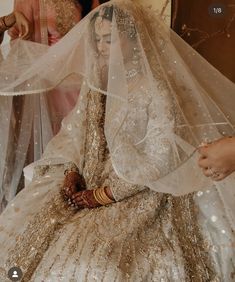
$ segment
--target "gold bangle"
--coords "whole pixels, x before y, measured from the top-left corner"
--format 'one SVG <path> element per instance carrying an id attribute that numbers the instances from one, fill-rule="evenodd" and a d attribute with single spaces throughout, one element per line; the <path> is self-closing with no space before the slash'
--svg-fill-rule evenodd
<path id="1" fill-rule="evenodd" d="M 93 195 L 96 201 L 101 204 L 99 198 L 98 196 L 97 198 L 96 191 L 98 189 L 94 189 L 93 191 Z"/>
<path id="2" fill-rule="evenodd" d="M 110 199 L 107 194 L 105 188 L 105 187 L 101 188 L 100 189 L 100 194 L 102 198 L 103 201 L 107 204 L 113 203 L 114 202 L 113 199 Z"/>
<path id="3" fill-rule="evenodd" d="M 111 199 L 107 196 L 104 186 L 103 188 L 95 189 L 93 190 L 93 194 L 96 201 L 102 205 L 106 205 L 110 204 L 114 202 L 115 201 Z"/>
<path id="4" fill-rule="evenodd" d="M 93 193 L 95 197 L 95 198 L 99 204 L 100 203 L 102 205 L 106 205 L 106 202 L 104 201 L 100 192 L 101 192 L 100 189 L 95 189 Z"/>

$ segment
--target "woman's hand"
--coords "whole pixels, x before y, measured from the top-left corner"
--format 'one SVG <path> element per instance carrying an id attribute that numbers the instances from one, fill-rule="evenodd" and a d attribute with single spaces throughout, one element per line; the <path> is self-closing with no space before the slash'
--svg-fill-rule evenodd
<path id="1" fill-rule="evenodd" d="M 74 193 L 68 201 L 71 206 L 77 208 L 77 209 L 90 208 L 95 208 L 101 206 L 101 204 L 97 202 L 97 201 L 94 196 L 93 190 L 87 190 L 75 193 Z"/>
<path id="2" fill-rule="evenodd" d="M 92 190 L 87 190 L 79 192 L 74 193 L 69 199 L 68 201 L 69 205 L 78 209 L 87 208 L 95 208 L 101 206 L 107 205 L 112 203 L 115 202 L 111 190 L 107 187 L 102 187 L 104 188 L 99 188 Z"/>
<path id="3" fill-rule="evenodd" d="M 32 28 L 29 22 L 23 14 L 19 12 L 15 11 L 14 12 L 14 13 L 16 24 L 18 28 L 19 32 L 19 37 L 23 39 L 29 39 L 32 33 Z"/>
<path id="4" fill-rule="evenodd" d="M 216 181 L 219 181 L 225 178 L 233 172 L 235 171 L 235 137 L 226 137 L 218 140 L 212 143 L 201 146 L 198 150 L 201 155 L 198 162 L 199 165 L 203 170 L 204 175 L 211 178 Z"/>
<path id="5" fill-rule="evenodd" d="M 85 182 L 83 178 L 79 173 L 74 171 L 69 171 L 71 172 L 66 173 L 63 185 L 62 192 L 64 199 L 67 200 L 72 197 L 72 195 L 76 193 L 85 189 Z"/>

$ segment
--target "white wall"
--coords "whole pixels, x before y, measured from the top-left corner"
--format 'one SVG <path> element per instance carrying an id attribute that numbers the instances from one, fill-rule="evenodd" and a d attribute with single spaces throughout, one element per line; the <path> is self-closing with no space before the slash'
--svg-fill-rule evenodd
<path id="1" fill-rule="evenodd" d="M 13 8 L 13 2 L 15 1 L 11 0 L 0 0 L 0 16 L 3 16 L 8 14 L 12 12 Z M 9 38 L 7 34 L 8 33 L 5 33 L 4 38 L 3 44 L 9 40 Z"/>

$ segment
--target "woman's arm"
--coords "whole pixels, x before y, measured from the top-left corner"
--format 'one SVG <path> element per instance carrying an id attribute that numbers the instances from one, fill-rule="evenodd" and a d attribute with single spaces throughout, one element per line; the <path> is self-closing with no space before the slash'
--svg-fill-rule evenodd
<path id="1" fill-rule="evenodd" d="M 11 14 L 4 16 L 0 18 L 0 31 L 1 35 L 3 33 L 15 24 L 16 20 L 14 12 L 11 13 Z"/>
<path id="2" fill-rule="evenodd" d="M 2 17 L 0 19 L 0 32 L 1 34 L 5 32 L 5 31 L 9 29 L 16 24 L 19 30 L 19 37 L 26 39 L 26 38 L 29 34 L 30 30 L 29 28 L 29 24 L 27 20 L 24 16 L 24 15 L 19 12 L 15 11 L 10 14 Z"/>

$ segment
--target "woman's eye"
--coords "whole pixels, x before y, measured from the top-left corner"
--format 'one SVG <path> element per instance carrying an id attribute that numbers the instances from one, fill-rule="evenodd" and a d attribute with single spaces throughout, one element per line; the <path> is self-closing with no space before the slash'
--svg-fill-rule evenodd
<path id="1" fill-rule="evenodd" d="M 111 40 L 106 40 L 106 42 L 107 44 L 111 44 Z"/>

